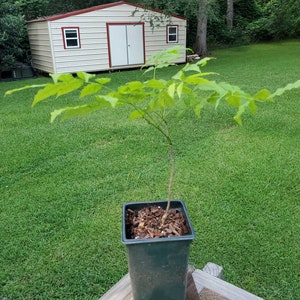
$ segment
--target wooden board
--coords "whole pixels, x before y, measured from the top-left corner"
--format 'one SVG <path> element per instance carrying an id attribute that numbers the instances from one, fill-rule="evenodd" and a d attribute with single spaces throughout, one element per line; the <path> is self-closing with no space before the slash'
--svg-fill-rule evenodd
<path id="1" fill-rule="evenodd" d="M 195 270 L 192 275 L 196 286 L 200 285 L 206 288 L 207 289 L 212 291 L 229 300 L 261 300 L 263 299 L 246 291 L 225 281 L 203 271 L 199 270 Z"/>
<path id="2" fill-rule="evenodd" d="M 209 263 L 201 270 L 196 269 L 192 266 L 189 266 L 187 277 L 187 289 L 186 300 L 263 300 L 263 299 L 229 283 L 221 279 L 223 272 L 223 268 L 213 263 Z M 129 274 L 126 274 L 123 278 L 98 300 L 134 300 L 133 298 Z"/>

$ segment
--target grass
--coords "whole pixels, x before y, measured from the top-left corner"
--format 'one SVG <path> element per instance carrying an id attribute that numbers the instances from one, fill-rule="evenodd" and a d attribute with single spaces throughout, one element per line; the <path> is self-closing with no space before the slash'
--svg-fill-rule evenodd
<path id="1" fill-rule="evenodd" d="M 36 79 L 0 83 L 0 157 L 0 246 L 0 298 L 21 299 L 97 299 L 127 272 L 126 251 L 120 242 L 121 206 L 125 202 L 166 198 L 169 167 L 167 150 L 162 139 L 142 122 L 130 122 L 124 115 L 125 107 L 112 113 L 99 112 L 88 117 L 49 125 L 49 112 L 70 102 L 79 101 L 76 96 L 39 105 L 34 109 L 30 107 L 34 92 L 29 90 L 6 97 L 1 97 L 6 90 L 29 84 L 45 83 L 50 79 L 41 77 Z M 231 120 L 231 111 L 227 109 L 214 110 L 207 108 L 200 119 L 185 117 L 172 129 L 176 139 L 175 151 L 177 155 L 174 197 L 186 200 L 197 237 L 191 247 L 190 263 L 201 269 L 209 260 L 223 266 L 226 280 L 266 299 L 296 299 L 300 293 L 299 282 L 300 257 L 298 252 L 300 231 L 299 178 L 299 91 L 295 90 L 284 95 L 274 103 L 261 106 L 256 116 L 245 115 L 244 127 L 239 127 Z M 255 45 L 216 51 L 212 54 L 218 58 L 209 63 L 205 70 L 219 72 L 221 80 L 237 84 L 250 92 L 265 87 L 271 90 L 299 79 L 299 59 L 300 43 L 296 41 Z M 113 77 L 117 83 L 140 78 L 142 72 L 135 70 L 101 75 Z M 164 72 L 172 72 L 172 67 Z"/>

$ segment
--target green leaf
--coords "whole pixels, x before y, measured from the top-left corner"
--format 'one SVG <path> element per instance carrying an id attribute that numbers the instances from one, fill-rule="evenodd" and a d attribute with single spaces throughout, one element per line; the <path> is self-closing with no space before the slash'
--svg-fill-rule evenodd
<path id="1" fill-rule="evenodd" d="M 234 120 L 240 125 L 242 125 L 242 115 L 245 111 L 246 107 L 245 105 L 241 105 L 241 107 L 240 105 L 237 113 L 234 117 Z"/>
<path id="2" fill-rule="evenodd" d="M 163 109 L 174 105 L 174 99 L 170 97 L 170 96 L 167 91 L 166 92 L 165 90 L 160 93 L 159 93 L 157 98 L 151 98 L 151 101 L 150 99 L 149 104 L 147 110 L 152 111 L 150 110 Z"/>
<path id="3" fill-rule="evenodd" d="M 185 77 L 184 72 L 182 70 L 178 71 L 173 77 L 172 75 L 172 79 L 176 80 L 183 81 Z"/>
<path id="4" fill-rule="evenodd" d="M 156 109 L 156 99 L 152 98 L 151 98 L 148 104 L 147 111 L 151 111 Z"/>
<path id="5" fill-rule="evenodd" d="M 149 92 L 145 91 L 143 82 L 138 81 L 132 81 L 122 86 L 118 87 L 118 90 L 111 93 L 109 95 L 120 99 L 120 103 L 133 103 L 138 101 L 142 101 L 143 99 L 149 95 Z"/>
<path id="6" fill-rule="evenodd" d="M 111 78 L 97 78 L 95 81 L 103 85 L 110 82 L 111 80 Z"/>
<path id="7" fill-rule="evenodd" d="M 189 84 L 202 85 L 209 85 L 210 83 L 210 81 L 204 78 L 202 78 L 200 74 L 194 74 L 189 76 L 183 81 Z"/>
<path id="8" fill-rule="evenodd" d="M 128 92 L 139 90 L 142 90 L 143 88 L 143 83 L 139 81 L 133 81 L 126 84 L 126 85 L 128 88 Z"/>
<path id="9" fill-rule="evenodd" d="M 86 83 L 88 83 L 91 79 L 95 78 L 96 75 L 87 73 L 85 72 L 77 72 L 77 76 L 81 79 Z"/>
<path id="10" fill-rule="evenodd" d="M 51 123 L 52 123 L 60 116 L 62 121 L 64 121 L 70 118 L 76 117 L 79 116 L 84 116 L 89 114 L 94 111 L 98 110 L 99 108 L 98 104 L 96 102 L 92 104 L 87 104 L 78 106 L 70 107 L 66 107 L 61 109 L 55 110 L 51 113 Z"/>
<path id="11" fill-rule="evenodd" d="M 220 75 L 218 73 L 214 72 L 202 72 L 198 75 L 201 76 L 216 75 Z"/>
<path id="12" fill-rule="evenodd" d="M 61 116 L 61 120 L 63 121 L 70 118 L 78 116 L 84 116 L 89 114 L 94 111 L 105 108 L 106 107 L 110 107 L 114 108 L 116 106 L 118 99 L 112 97 L 106 96 L 95 96 L 96 102 L 90 104 L 86 104 L 72 107 L 66 107 L 61 109 L 55 110 L 51 113 L 51 122 L 55 122 L 54 121 L 57 117 Z"/>
<path id="13" fill-rule="evenodd" d="M 221 90 L 223 91 L 218 91 L 218 96 L 215 103 L 215 108 L 217 109 L 223 99 L 225 99 L 229 96 L 227 95 L 231 95 L 231 92 L 226 90 Z"/>
<path id="14" fill-rule="evenodd" d="M 166 62 L 164 63 L 159 63 L 156 67 L 156 69 L 160 69 L 171 66 L 171 65 L 175 65 L 172 63 Z"/>
<path id="15" fill-rule="evenodd" d="M 182 81 L 178 86 L 176 90 L 177 92 L 178 97 L 181 98 L 183 91 L 183 89 L 184 85 Z"/>
<path id="16" fill-rule="evenodd" d="M 182 89 L 182 94 L 180 98 L 179 99 L 185 98 L 183 100 L 195 97 L 196 93 L 195 94 L 194 90 L 187 86 L 183 84 Z"/>
<path id="17" fill-rule="evenodd" d="M 66 109 L 64 108 L 56 110 L 55 109 L 52 113 L 51 111 L 51 117 L 50 122 L 53 123 L 57 117 L 61 115 Z"/>
<path id="18" fill-rule="evenodd" d="M 270 91 L 266 89 L 263 89 L 259 91 L 254 95 L 254 99 L 257 100 L 269 100 L 270 98 L 269 99 L 270 95 Z"/>
<path id="19" fill-rule="evenodd" d="M 286 86 L 282 88 L 278 88 L 274 93 L 270 95 L 270 98 L 272 98 L 276 96 L 280 96 L 281 95 L 287 91 L 297 88 L 300 88 L 300 80 L 296 81 L 297 82 L 287 84 Z"/>
<path id="20" fill-rule="evenodd" d="M 162 68 L 167 67 L 173 64 L 172 61 L 177 59 L 180 55 L 180 51 L 185 51 L 186 49 L 185 47 L 177 45 L 173 47 L 162 50 L 163 51 L 156 52 L 148 58 L 146 62 L 143 66 L 142 68 L 149 67 L 150 65 L 149 69 L 145 71 L 145 73 L 151 70 L 153 70 L 157 68 Z"/>
<path id="21" fill-rule="evenodd" d="M 60 82 L 56 85 L 58 86 L 57 97 L 59 97 L 63 95 L 68 94 L 78 89 L 83 85 L 83 81 L 79 79 L 72 77 L 72 78 L 62 81 L 64 82 Z M 61 79 L 61 78 L 62 77 L 58 78 Z"/>
<path id="22" fill-rule="evenodd" d="M 82 89 L 80 96 L 81 98 L 86 96 L 89 95 L 94 94 L 101 90 L 102 89 L 102 85 L 101 85 L 97 83 L 91 83 L 87 85 Z"/>
<path id="23" fill-rule="evenodd" d="M 83 81 L 80 79 L 75 78 L 70 74 L 51 74 L 51 76 L 56 83 L 48 84 L 45 85 L 43 89 L 39 90 L 36 94 L 33 101 L 32 106 L 35 106 L 37 103 L 50 97 L 56 95 L 56 97 L 60 97 L 61 96 L 69 93 L 78 89 L 83 85 Z"/>
<path id="24" fill-rule="evenodd" d="M 61 75 L 62 74 L 56 73 L 54 74 L 49 74 L 55 84 L 57 83 L 59 78 Z"/>
<path id="25" fill-rule="evenodd" d="M 164 91 L 165 92 L 160 93 L 159 96 L 159 102 L 161 103 L 161 107 L 164 108 L 165 108 L 169 107 L 174 106 L 174 97 L 170 97 L 169 93 Z"/>
<path id="26" fill-rule="evenodd" d="M 142 118 L 145 114 L 145 112 L 141 110 L 136 110 L 131 113 L 129 118 L 131 119 L 129 120 L 139 119 L 137 118 Z"/>
<path id="27" fill-rule="evenodd" d="M 155 70 L 156 69 L 152 66 L 148 68 L 144 71 L 143 75 L 144 74 L 145 74 L 151 71 Z"/>
<path id="28" fill-rule="evenodd" d="M 175 83 L 172 83 L 168 88 L 168 95 L 173 99 L 174 99 L 175 91 Z"/>
<path id="29" fill-rule="evenodd" d="M 162 80 L 150 79 L 152 80 L 150 80 L 145 83 L 145 87 L 147 87 L 158 90 L 163 89 L 165 87 L 166 81 Z"/>
<path id="30" fill-rule="evenodd" d="M 160 108 L 166 108 L 166 102 L 165 104 L 166 94 L 164 92 L 162 93 L 160 93 L 156 102 L 155 101 L 156 107 L 155 105 L 156 110 L 158 108 L 162 109 Z"/>
<path id="31" fill-rule="evenodd" d="M 53 81 L 56 85 L 59 81 L 66 81 L 66 82 L 70 81 L 75 77 L 71 76 L 73 75 L 68 73 L 64 74 L 57 73 L 53 74 L 49 74 L 53 80 Z"/>
<path id="32" fill-rule="evenodd" d="M 199 117 L 201 115 L 201 111 L 204 106 L 204 103 L 201 102 L 195 106 L 194 111 L 195 115 Z"/>
<path id="33" fill-rule="evenodd" d="M 250 100 L 252 101 L 249 101 L 248 105 L 251 112 L 254 114 L 257 112 L 257 108 L 256 104 L 254 100 Z"/>
<path id="34" fill-rule="evenodd" d="M 217 92 L 213 92 L 207 99 L 206 101 L 209 103 L 210 103 L 215 107 L 218 105 L 216 104 L 220 102 L 219 98 L 220 99 L 221 98 Z"/>
<path id="35" fill-rule="evenodd" d="M 97 103 L 97 109 L 110 108 L 112 108 L 112 106 L 110 102 L 109 102 L 100 95 L 96 95 L 98 96 L 95 96 L 95 99 Z"/>
<path id="36" fill-rule="evenodd" d="M 215 59 L 214 57 L 206 57 L 202 59 L 197 62 L 196 65 L 200 65 L 202 67 L 206 65 L 208 61 Z"/>
<path id="37" fill-rule="evenodd" d="M 110 104 L 112 108 L 115 108 L 118 103 L 119 99 L 111 96 L 105 95 L 101 95 L 97 96 L 98 101 L 102 99 L 103 100 Z"/>
<path id="38" fill-rule="evenodd" d="M 35 94 L 34 99 L 32 103 L 32 106 L 35 106 L 37 103 L 46 99 L 57 94 L 58 90 L 58 85 L 54 84 L 46 84 L 46 86 L 42 89 L 41 89 Z"/>
<path id="39" fill-rule="evenodd" d="M 193 64 L 187 63 L 182 69 L 183 72 L 193 71 L 196 72 L 201 72 L 200 69 L 200 68 L 197 64 Z"/>
<path id="40" fill-rule="evenodd" d="M 13 94 L 13 93 L 29 89 L 35 88 L 39 88 L 47 86 L 44 84 L 40 84 L 42 85 L 35 85 L 25 86 L 23 87 L 10 90 L 9 90 L 5 92 L 5 96 Z"/>
<path id="41" fill-rule="evenodd" d="M 241 100 L 241 96 L 237 91 L 227 97 L 227 99 L 226 99 L 228 104 L 232 106 L 236 107 L 240 106 Z"/>
<path id="42" fill-rule="evenodd" d="M 58 81 L 65 82 L 71 82 L 74 78 L 72 74 L 66 73 L 68 74 L 59 74 L 58 79 Z"/>

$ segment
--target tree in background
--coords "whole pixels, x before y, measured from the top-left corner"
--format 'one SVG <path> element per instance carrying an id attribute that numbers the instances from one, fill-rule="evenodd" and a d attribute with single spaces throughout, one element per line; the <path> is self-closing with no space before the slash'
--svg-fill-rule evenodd
<path id="1" fill-rule="evenodd" d="M 162 11 L 167 16 L 172 14 L 184 16 L 187 20 L 188 31 L 187 42 L 188 47 L 193 48 L 196 52 L 202 56 L 207 56 L 207 45 L 206 41 L 207 29 L 207 16 L 209 8 L 209 2 L 216 0 L 163 0 L 159 1 L 151 0 L 134 0 L 130 2 L 133 2 L 144 6 L 147 8 L 157 9 Z M 154 19 L 149 19 L 150 23 L 156 22 L 154 26 L 160 26 L 162 23 L 160 19 L 156 20 L 154 15 Z M 167 18 L 163 19 L 166 20 Z"/>
<path id="2" fill-rule="evenodd" d="M 20 9 L 19 5 L 12 0 L 1 0 L 0 5 L 0 69 L 2 70 L 9 69 L 15 67 L 16 63 L 19 58 L 22 61 L 25 49 L 24 44 L 26 40 L 25 22 Z"/>
<path id="3" fill-rule="evenodd" d="M 20 8 L 25 19 L 27 21 L 41 17 L 47 16 L 48 11 L 47 10 L 47 6 L 49 5 L 50 1 L 51 0 L 19 0 L 19 2 Z"/>
<path id="4" fill-rule="evenodd" d="M 260 16 L 253 21 L 254 22 L 249 23 L 247 28 L 252 39 L 252 41 L 260 41 L 278 39 L 295 38 L 299 38 L 300 34 L 300 16 L 299 12 L 300 4 L 300 0 L 257 0 L 257 3 L 260 9 Z"/>
<path id="5" fill-rule="evenodd" d="M 221 46 L 238 45 L 252 42 L 284 38 L 296 38 L 300 36 L 300 17 L 299 12 L 300 0 L 163 0 L 159 1 L 153 0 L 130 0 L 131 2 L 152 8 L 161 10 L 167 14 L 174 14 L 184 16 L 187 20 L 187 45 L 204 57 L 207 53 L 209 48 L 213 48 Z M 62 13 L 117 1 L 114 0 L 19 0 L 0 0 L 0 57 L 1 67 L 14 65 L 16 60 L 22 58 L 25 52 L 29 48 L 26 27 L 24 20 L 30 20 L 51 15 Z"/>
<path id="6" fill-rule="evenodd" d="M 117 2 L 113 0 L 88 0 L 84 1 L 80 0 L 19 0 L 18 2 L 23 13 L 26 21 L 36 19 L 42 17 L 65 13 L 76 10 L 87 8 L 93 6 L 114 2 Z"/>
<path id="7" fill-rule="evenodd" d="M 233 27 L 233 23 L 234 9 L 234 1 L 232 0 L 227 0 L 227 4 L 226 19 L 227 28 L 230 29 L 234 28 Z"/>
<path id="8" fill-rule="evenodd" d="M 246 44 L 250 42 L 250 38 L 248 33 L 247 25 L 260 16 L 260 11 L 258 6 L 255 0 L 220 0 L 218 1 L 214 1 L 213 14 L 211 13 L 209 15 L 208 26 L 208 44 L 213 47 L 237 45 Z M 213 19 L 211 16 L 213 15 Z"/>
<path id="9" fill-rule="evenodd" d="M 208 52 L 207 45 L 207 23 L 208 19 L 209 1 L 207 0 L 199 0 L 198 5 L 197 26 L 197 33 L 195 43 L 195 51 L 201 56 L 207 56 Z"/>

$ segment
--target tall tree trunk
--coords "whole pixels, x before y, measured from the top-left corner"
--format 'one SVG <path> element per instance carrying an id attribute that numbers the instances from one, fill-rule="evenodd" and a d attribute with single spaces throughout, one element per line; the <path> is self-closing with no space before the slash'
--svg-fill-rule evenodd
<path id="1" fill-rule="evenodd" d="M 197 20 L 197 33 L 195 47 L 195 51 L 201 56 L 205 56 L 208 54 L 207 45 L 207 25 L 208 5 L 208 0 L 199 0 L 199 4 Z"/>
<path id="2" fill-rule="evenodd" d="M 233 16 L 234 12 L 233 1 L 235 0 L 227 0 L 227 6 L 226 21 L 228 29 L 232 29 L 233 27 Z"/>

